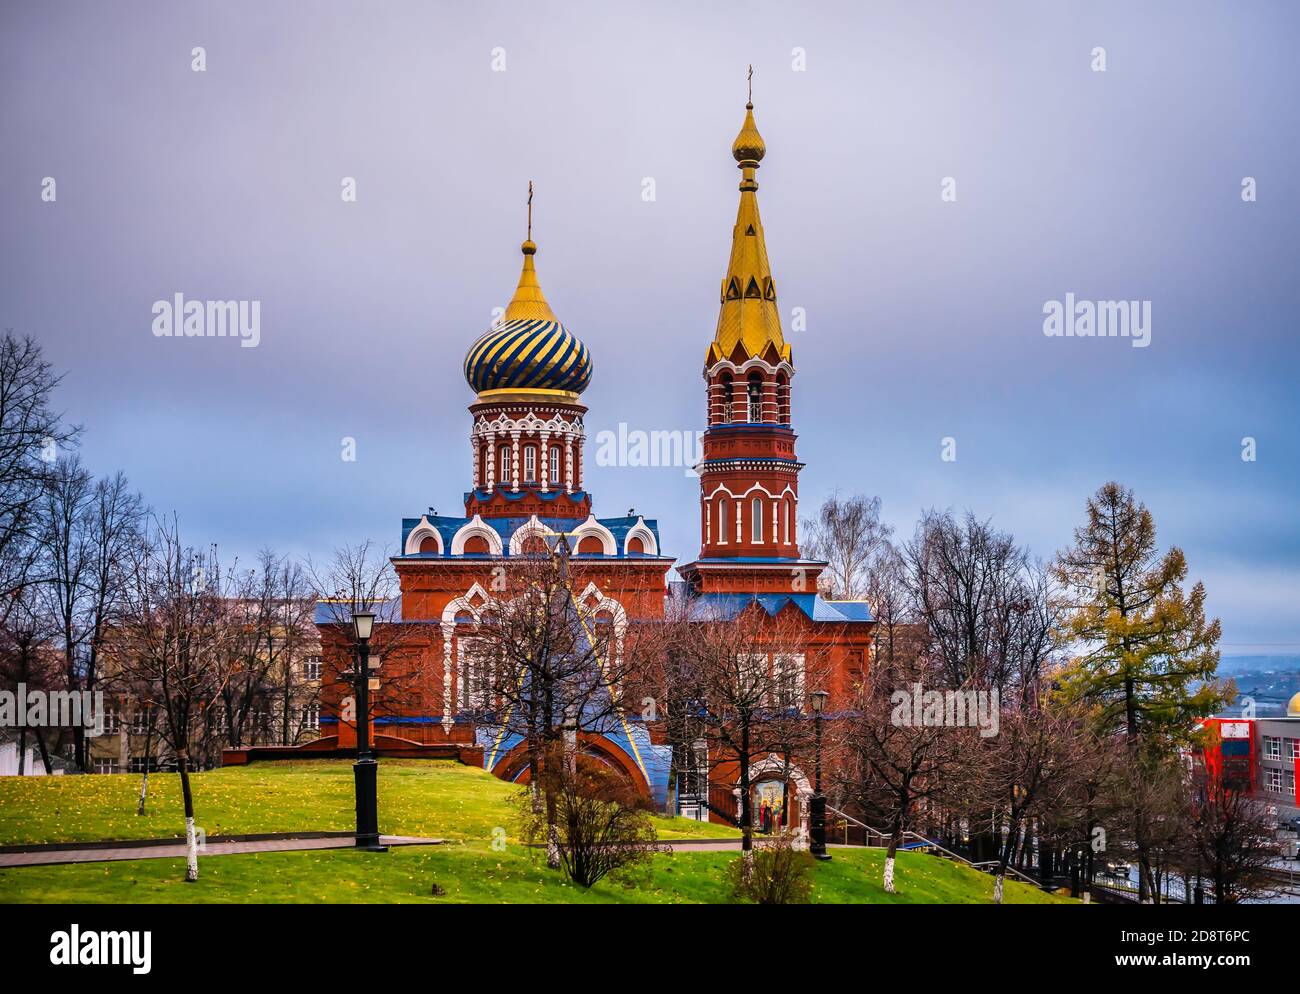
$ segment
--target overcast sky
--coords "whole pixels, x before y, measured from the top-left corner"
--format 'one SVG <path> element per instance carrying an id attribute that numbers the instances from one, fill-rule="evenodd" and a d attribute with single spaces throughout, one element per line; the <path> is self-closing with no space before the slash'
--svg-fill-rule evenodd
<path id="1" fill-rule="evenodd" d="M 728 149 L 743 119 L 746 64 L 753 62 L 755 118 L 769 148 L 758 177 L 769 252 L 798 372 L 793 384 L 804 515 L 833 490 L 876 494 L 902 536 L 925 507 L 973 509 L 1047 557 L 1067 543 L 1089 493 L 1111 477 L 1133 487 L 1154 512 L 1160 543 L 1181 545 L 1224 625 L 1225 652 L 1300 652 L 1300 517 L 1297 513 L 1297 181 L 1300 9 L 1293 3 L 839 3 L 566 3 L 4 3 L 0 26 L 0 326 L 36 337 L 65 376 L 58 402 L 84 428 L 83 457 L 99 473 L 122 468 L 156 509 L 178 511 L 190 539 L 247 560 L 262 546 L 322 558 L 337 544 L 369 537 L 395 548 L 403 515 L 458 513 L 471 477 L 463 354 L 514 290 L 528 179 L 536 183 L 534 227 L 541 283 L 557 315 L 594 353 L 588 436 L 610 428 L 693 431 L 704 424 L 703 356 L 714 329 L 740 179 Z M 664 550 L 685 562 L 699 552 L 697 482 L 678 469 L 598 467 L 590 447 L 587 482 L 602 516 L 636 510 L 659 520 Z M 261 341 L 154 337 L 152 305 L 181 292 L 191 299 L 260 300 Z M 1045 337 L 1043 306 L 1066 296 L 1151 302 L 1151 340 Z M 789 330 L 791 309 L 804 308 L 807 330 Z M 342 438 L 356 438 L 356 462 L 341 459 Z M 356 203 L 341 198 L 343 177 L 356 178 Z M 1256 439 L 1257 460 L 1242 461 L 1244 437 Z M 943 438 L 955 439 L 956 462 L 941 459 Z M 1243 178 L 1254 177 L 1257 200 L 1242 200 Z M 206 71 L 192 71 L 194 47 L 205 49 Z M 56 200 L 42 200 L 44 178 L 55 178 Z"/>

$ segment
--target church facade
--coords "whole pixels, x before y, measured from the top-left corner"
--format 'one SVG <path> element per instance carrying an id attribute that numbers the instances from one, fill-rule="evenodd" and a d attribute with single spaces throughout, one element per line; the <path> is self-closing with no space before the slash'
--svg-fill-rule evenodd
<path id="1" fill-rule="evenodd" d="M 587 615 L 611 626 L 616 653 L 629 626 L 662 620 L 671 604 L 714 617 L 751 612 L 755 624 L 780 619 L 783 631 L 799 630 L 801 654 L 816 654 L 835 709 L 868 671 L 873 622 L 866 603 L 827 600 L 817 589 L 824 563 L 801 556 L 798 531 L 799 471 L 794 424 L 794 357 L 783 331 L 758 203 L 756 174 L 766 151 L 749 103 L 732 151 L 742 175 L 730 256 L 720 285 L 718 322 L 703 365 L 706 427 L 700 466 L 699 553 L 671 574 L 678 557 L 661 548 L 658 522 L 642 515 L 600 516 L 585 482 L 583 392 L 593 378 L 593 354 L 557 317 L 541 290 L 530 226 L 516 289 L 502 319 L 469 347 L 463 368 L 472 392 L 463 515 L 422 514 L 402 521 L 400 553 L 392 558 L 401 596 L 381 608 L 380 625 L 403 629 L 402 665 L 411 669 L 413 691 L 374 716 L 374 740 L 380 755 L 454 755 L 514 782 L 528 775 L 524 742 L 504 729 L 475 720 L 472 643 L 478 623 L 492 609 L 495 576 L 512 558 L 546 552 L 561 537 L 570 553 L 573 597 Z M 691 751 L 691 770 L 672 771 L 671 752 L 654 714 L 625 713 L 613 726 L 583 738 L 582 752 L 625 774 L 659 809 L 707 820 L 734 820 L 739 809 L 739 770 L 726 757 Z M 786 824 L 804 815 L 801 798 L 811 791 L 809 763 L 761 756 L 750 768 L 757 812 L 780 791 Z M 356 740 L 344 706 L 347 684 L 324 687 L 321 748 L 345 749 Z M 349 644 L 325 604 L 317 611 L 325 652 L 341 656 L 326 672 L 342 673 Z"/>

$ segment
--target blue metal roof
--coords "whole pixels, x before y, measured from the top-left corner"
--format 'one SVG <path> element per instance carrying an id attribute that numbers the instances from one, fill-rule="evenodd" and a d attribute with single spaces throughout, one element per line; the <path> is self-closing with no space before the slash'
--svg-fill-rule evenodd
<path id="1" fill-rule="evenodd" d="M 544 492 L 536 489 L 513 491 L 506 487 L 499 487 L 491 492 L 481 488 L 464 493 L 464 499 L 467 503 L 472 497 L 481 502 L 486 503 L 498 495 L 511 502 L 517 501 L 530 494 L 534 495 L 544 502 L 553 502 L 561 498 L 565 498 L 574 503 L 579 503 L 591 496 L 584 491 L 580 490 L 570 493 L 557 489 L 548 490 Z"/>
<path id="2" fill-rule="evenodd" d="M 352 608 L 351 600 L 345 599 L 322 598 L 315 603 L 314 622 L 319 625 L 326 624 L 345 624 L 350 623 Z M 371 603 L 369 607 L 376 613 L 376 621 L 390 623 L 403 621 L 401 614 L 401 597 L 394 597 L 389 600 Z"/>
<path id="3" fill-rule="evenodd" d="M 433 553 L 402 554 L 399 558 L 450 558 L 450 548 L 455 534 L 472 519 L 463 516 L 427 515 L 420 517 L 403 519 L 400 549 L 405 549 L 409 535 L 425 520 L 438 532 L 445 552 L 443 557 Z M 654 537 L 656 547 L 659 547 L 660 537 L 656 520 L 633 515 L 610 518 L 597 518 L 598 523 L 608 529 L 615 539 L 619 558 L 674 558 L 634 553 L 624 557 L 623 549 L 627 535 L 641 519 Z M 480 518 L 483 523 L 494 530 L 501 538 L 503 549 L 508 550 L 511 538 L 515 532 L 531 520 L 531 516 Z M 569 533 L 583 522 L 572 518 L 538 517 L 539 522 L 552 531 Z M 483 558 L 483 556 L 468 555 L 463 558 Z"/>
<path id="4" fill-rule="evenodd" d="M 791 604 L 815 622 L 870 622 L 874 620 L 866 601 L 831 601 L 816 593 L 785 593 L 763 594 L 737 593 L 706 593 L 690 595 L 684 582 L 672 582 L 669 589 L 669 596 L 675 599 L 687 598 L 687 605 L 690 617 L 700 620 L 719 617 L 726 619 L 734 618 L 755 602 L 770 616 L 774 616 Z"/>

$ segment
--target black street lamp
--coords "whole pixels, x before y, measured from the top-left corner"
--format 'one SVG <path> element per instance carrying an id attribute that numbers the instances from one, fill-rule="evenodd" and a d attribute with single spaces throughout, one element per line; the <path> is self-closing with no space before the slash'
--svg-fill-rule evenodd
<path id="1" fill-rule="evenodd" d="M 377 763 L 371 752 L 369 729 L 369 684 L 370 680 L 369 643 L 373 630 L 375 615 L 373 611 L 353 611 L 353 626 L 358 648 L 358 660 L 356 672 L 357 704 L 357 760 L 354 766 L 356 817 L 356 848 L 374 852 L 386 852 L 388 847 L 380 844 L 377 815 Z"/>
<path id="2" fill-rule="evenodd" d="M 814 793 L 810 800 L 811 845 L 809 849 L 816 860 L 831 860 L 826 848 L 826 799 L 822 792 L 822 717 L 826 700 L 830 694 L 824 690 L 817 690 L 810 695 L 815 725 L 815 770 Z"/>

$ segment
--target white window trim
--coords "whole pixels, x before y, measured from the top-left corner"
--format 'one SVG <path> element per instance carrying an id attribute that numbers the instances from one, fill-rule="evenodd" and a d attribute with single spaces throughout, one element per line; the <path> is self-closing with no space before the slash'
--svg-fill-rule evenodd
<path id="1" fill-rule="evenodd" d="M 458 706 L 460 710 L 480 711 L 485 710 L 489 702 L 490 689 L 479 686 L 483 662 L 479 653 L 484 640 L 470 636 L 457 636 L 457 646 L 459 683 Z"/>

